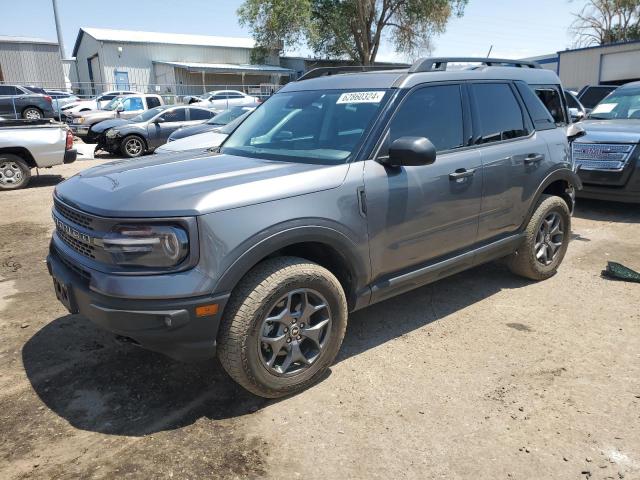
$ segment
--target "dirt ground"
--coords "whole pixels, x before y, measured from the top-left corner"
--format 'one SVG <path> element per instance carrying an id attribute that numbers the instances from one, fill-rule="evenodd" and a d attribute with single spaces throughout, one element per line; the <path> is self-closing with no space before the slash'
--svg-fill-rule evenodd
<path id="1" fill-rule="evenodd" d="M 264 401 L 237 388 L 216 363 L 182 364 L 132 346 L 122 346 L 81 317 L 68 315 L 56 300 L 44 261 L 52 225 L 50 211 L 53 187 L 63 178 L 98 162 L 84 160 L 45 172 L 26 190 L 0 193 L 0 338 L 0 479 L 154 478 L 285 478 L 326 479 L 360 478 L 533 479 L 640 479 L 640 285 L 602 279 L 599 273 L 609 259 L 640 269 L 640 207 L 581 200 L 574 218 L 573 242 L 557 276 L 538 285 L 515 278 L 501 265 L 489 264 L 353 314 L 340 356 L 322 383 L 299 395 L 279 401 Z"/>

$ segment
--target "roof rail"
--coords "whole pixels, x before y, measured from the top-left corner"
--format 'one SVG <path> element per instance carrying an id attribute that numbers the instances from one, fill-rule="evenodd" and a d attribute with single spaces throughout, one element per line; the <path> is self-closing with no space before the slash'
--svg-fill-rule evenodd
<path id="1" fill-rule="evenodd" d="M 361 65 L 359 66 L 350 66 L 328 67 L 321 67 L 310 70 L 301 76 L 297 81 L 306 80 L 326 76 L 348 73 L 353 73 L 371 71 L 396 70 L 406 70 L 406 67 L 385 65 L 387 66 L 366 65 L 368 66 Z"/>
<path id="2" fill-rule="evenodd" d="M 409 73 L 437 71 L 446 71 L 448 63 L 480 63 L 487 66 L 506 66 L 524 68 L 542 68 L 538 63 L 529 61 L 493 58 L 471 57 L 425 57 L 417 60 L 409 69 Z"/>

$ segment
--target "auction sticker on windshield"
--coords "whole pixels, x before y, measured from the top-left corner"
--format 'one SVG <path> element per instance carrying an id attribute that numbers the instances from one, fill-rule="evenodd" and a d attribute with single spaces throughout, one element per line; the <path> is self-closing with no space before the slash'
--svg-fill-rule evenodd
<path id="1" fill-rule="evenodd" d="M 383 91 L 367 91 L 363 92 L 350 92 L 341 94 L 336 103 L 338 104 L 353 103 L 379 103 L 383 99 L 385 92 Z"/>
<path id="2" fill-rule="evenodd" d="M 593 109 L 591 113 L 609 113 L 619 104 L 615 103 L 602 103 L 600 104 L 599 104 Z"/>

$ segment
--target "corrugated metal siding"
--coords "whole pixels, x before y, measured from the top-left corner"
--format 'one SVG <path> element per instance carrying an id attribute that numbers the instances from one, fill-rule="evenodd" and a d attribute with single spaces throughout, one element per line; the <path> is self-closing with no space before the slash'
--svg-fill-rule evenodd
<path id="1" fill-rule="evenodd" d="M 50 88 L 64 88 L 65 84 L 61 58 L 58 46 L 56 45 L 21 43 L 9 43 L 1 42 L 0 47 L 0 65 L 5 83 L 32 84 Z"/>
<path id="2" fill-rule="evenodd" d="M 559 52 L 560 60 L 560 77 L 565 88 L 570 88 L 579 89 L 586 85 L 598 85 L 601 81 L 601 56 L 608 54 L 636 50 L 640 50 L 640 44 L 636 43 L 622 44 L 579 50 Z M 637 77 L 640 77 L 640 65 L 636 65 Z M 604 77 L 608 77 L 607 73 Z M 613 80 L 609 77 L 609 81 Z"/>
<path id="3" fill-rule="evenodd" d="M 86 95 L 91 95 L 89 70 L 88 69 L 88 59 L 100 53 L 100 44 L 93 38 L 85 34 L 83 37 L 78 49 L 76 56 L 76 61 L 78 77 L 80 84 L 80 93 Z"/>

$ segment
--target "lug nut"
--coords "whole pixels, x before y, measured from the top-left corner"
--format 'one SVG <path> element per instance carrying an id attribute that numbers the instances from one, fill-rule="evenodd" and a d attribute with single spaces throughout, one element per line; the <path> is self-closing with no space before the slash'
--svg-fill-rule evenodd
<path id="1" fill-rule="evenodd" d="M 299 334 L 297 337 L 297 340 L 300 340 L 301 338 L 301 337 Z"/>
<path id="2" fill-rule="evenodd" d="M 295 319 L 294 317 L 291 322 L 293 324 L 295 324 L 297 321 L 296 317 Z"/>
<path id="3" fill-rule="evenodd" d="M 288 328 L 286 326 L 284 329 L 285 334 L 286 333 L 288 332 Z"/>
<path id="4" fill-rule="evenodd" d="M 291 341 L 291 339 L 289 336 L 286 341 L 288 343 L 292 342 Z"/>
<path id="5" fill-rule="evenodd" d="M 305 328 L 305 324 L 303 323 L 301 323 L 300 326 L 301 328 Z"/>

